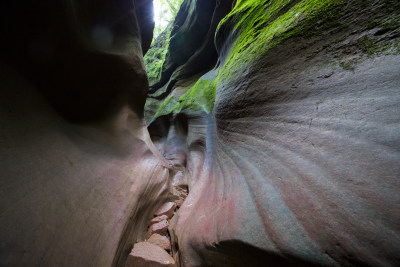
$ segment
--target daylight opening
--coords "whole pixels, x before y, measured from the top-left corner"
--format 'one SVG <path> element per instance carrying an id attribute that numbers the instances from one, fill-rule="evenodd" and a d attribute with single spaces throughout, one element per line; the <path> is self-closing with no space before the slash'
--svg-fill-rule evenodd
<path id="1" fill-rule="evenodd" d="M 155 38 L 165 29 L 166 29 L 169 23 L 173 21 L 183 1 L 184 0 L 155 0 L 153 1 L 154 7 L 154 22 L 155 20 L 154 38 Z"/>

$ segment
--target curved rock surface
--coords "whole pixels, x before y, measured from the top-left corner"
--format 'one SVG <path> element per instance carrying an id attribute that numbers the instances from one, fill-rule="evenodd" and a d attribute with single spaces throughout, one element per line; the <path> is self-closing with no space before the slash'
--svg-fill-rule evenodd
<path id="1" fill-rule="evenodd" d="M 150 44 L 152 27 L 152 16 L 144 16 L 152 13 L 152 1 L 105 1 L 43 1 L 35 3 L 21 2 L 2 3 L 1 30 L 2 40 L 1 44 L 0 83 L 1 94 L 0 117 L 2 124 L 0 132 L 0 266 L 123 266 L 134 242 L 144 237 L 148 222 L 161 204 L 167 200 L 168 172 L 160 155 L 151 145 L 146 128 L 142 120 L 144 102 L 148 88 L 142 57 Z"/>
<path id="2" fill-rule="evenodd" d="M 148 88 L 142 57 L 151 41 L 151 1 L 44 1 L 33 4 L 15 2 L 1 5 L 1 35 L 7 42 L 1 42 L 0 87 L 0 117 L 3 124 L 0 128 L 0 266 L 124 266 L 134 245 L 152 247 L 142 250 L 144 257 L 153 248 L 169 259 L 167 265 L 190 266 L 275 266 L 349 265 L 396 266 L 400 265 L 400 163 L 400 58 L 399 1 L 363 1 L 267 0 L 205 1 L 185 0 L 177 17 L 171 47 L 176 49 L 167 56 L 162 79 L 152 92 L 162 101 L 148 129 L 142 116 Z M 160 247 L 145 242 L 149 222 L 164 223 L 154 217 L 163 203 L 179 201 L 175 214 L 162 231 L 172 241 L 170 255 Z"/>
<path id="3" fill-rule="evenodd" d="M 163 65 L 160 80 L 150 88 L 150 93 L 154 93 L 167 83 L 167 95 L 177 81 L 187 79 L 199 73 L 206 72 L 214 66 L 218 58 L 217 52 L 214 43 L 214 35 L 218 24 L 223 17 L 230 11 L 233 0 L 226 0 L 222 1 L 208 0 L 199 1 L 195 0 L 188 0 L 183 2 L 181 7 L 173 24 L 168 50 L 165 61 Z"/>
<path id="4" fill-rule="evenodd" d="M 215 41 L 219 56 L 219 63 L 181 96 L 172 93 L 161 105 L 150 128 L 154 139 L 166 150 L 170 147 L 182 146 L 181 151 L 187 149 L 186 164 L 190 194 L 179 210 L 170 229 L 172 239 L 179 243 L 180 265 L 185 266 L 208 266 L 325 265 L 399 265 L 400 244 L 399 213 L 395 212 L 400 206 L 400 118 L 399 33 L 396 20 L 399 16 L 395 2 L 332 1 L 237 1 L 234 9 L 219 23 Z M 170 130 L 182 123 L 182 113 L 186 116 L 183 123 L 188 125 L 187 133 Z"/>

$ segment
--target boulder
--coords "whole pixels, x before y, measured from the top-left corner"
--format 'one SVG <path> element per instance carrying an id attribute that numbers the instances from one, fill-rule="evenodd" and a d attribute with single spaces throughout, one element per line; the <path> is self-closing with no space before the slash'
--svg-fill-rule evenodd
<path id="1" fill-rule="evenodd" d="M 169 239 L 168 238 L 168 237 L 157 234 L 153 234 L 147 241 L 148 242 L 158 246 L 164 249 L 165 250 L 169 251 L 171 248 L 171 244 Z"/>
<path id="2" fill-rule="evenodd" d="M 164 220 L 167 220 L 168 218 L 168 216 L 166 215 L 160 215 L 162 216 L 158 216 L 154 218 L 150 221 L 150 225 L 155 224 L 153 223 L 158 223 Z"/>
<path id="3" fill-rule="evenodd" d="M 125 267 L 171 267 L 175 266 L 175 262 L 173 258 L 164 250 L 158 246 L 147 242 L 141 242 L 135 244 L 132 250 L 127 259 Z"/>
<path id="4" fill-rule="evenodd" d="M 182 205 L 184 201 L 184 199 L 183 198 L 179 198 L 179 199 L 174 201 L 174 202 L 176 206 L 176 207 L 180 208 Z"/>
<path id="5" fill-rule="evenodd" d="M 163 221 L 154 224 L 150 226 L 147 235 L 148 237 L 156 233 L 162 235 L 167 235 L 167 232 L 169 224 L 167 220 L 163 220 Z"/>

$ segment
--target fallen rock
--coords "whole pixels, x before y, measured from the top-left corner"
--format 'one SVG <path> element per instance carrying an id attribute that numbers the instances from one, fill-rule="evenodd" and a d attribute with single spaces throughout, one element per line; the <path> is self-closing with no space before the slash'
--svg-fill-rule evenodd
<path id="1" fill-rule="evenodd" d="M 174 267 L 175 263 L 174 259 L 164 250 L 160 247 L 156 245 L 152 244 L 148 242 L 141 242 L 135 244 L 131 252 L 128 257 L 125 267 L 167 267 Z"/>
<path id="2" fill-rule="evenodd" d="M 178 196 L 181 197 L 187 197 L 188 193 L 188 190 L 187 189 L 180 186 L 176 187 L 175 186 L 175 190 L 178 192 Z"/>
<path id="3" fill-rule="evenodd" d="M 158 223 L 154 223 L 156 224 L 151 225 L 148 231 L 147 236 L 149 237 L 152 235 L 158 233 L 156 234 L 165 235 L 163 236 L 167 235 L 167 232 L 169 224 L 167 220 L 164 220 Z"/>
<path id="4" fill-rule="evenodd" d="M 154 218 L 150 221 L 150 225 L 151 225 L 155 223 L 162 222 L 160 221 L 167 220 L 168 218 L 168 216 L 166 215 L 162 215 Z"/>
<path id="5" fill-rule="evenodd" d="M 168 202 L 166 203 L 160 207 L 160 208 L 156 213 L 155 215 L 158 216 L 165 215 L 169 217 L 167 218 L 171 218 L 173 216 L 175 207 L 176 207 L 174 202 Z"/>
<path id="6" fill-rule="evenodd" d="M 176 207 L 179 207 L 179 209 L 182 205 L 184 201 L 185 200 L 181 198 L 177 200 L 175 200 L 174 204 L 175 202 Z"/>
<path id="7" fill-rule="evenodd" d="M 156 245 L 164 249 L 165 250 L 170 251 L 171 249 L 171 244 L 169 239 L 165 236 L 163 236 L 158 234 L 154 234 L 146 241 L 152 244 Z"/>

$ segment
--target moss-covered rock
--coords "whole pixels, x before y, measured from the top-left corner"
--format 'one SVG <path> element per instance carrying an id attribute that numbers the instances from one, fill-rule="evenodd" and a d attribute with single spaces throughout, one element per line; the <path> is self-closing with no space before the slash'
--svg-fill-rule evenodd
<path id="1" fill-rule="evenodd" d="M 144 57 L 144 61 L 149 81 L 150 86 L 158 82 L 161 76 L 161 72 L 165 59 L 169 44 L 172 27 L 172 23 L 170 23 L 164 31 L 157 37 Z"/>
<path id="2" fill-rule="evenodd" d="M 387 51 L 398 53 L 399 49 L 399 41 L 395 37 L 400 35 L 399 28 L 400 20 L 396 10 L 397 2 L 393 1 L 383 1 L 378 4 L 372 1 L 314 0 L 288 0 L 280 1 L 258 0 L 248 1 L 238 0 L 232 10 L 219 24 L 215 32 L 216 44 L 225 43 L 223 48 L 218 47 L 220 55 L 227 55 L 220 58 L 220 64 L 212 73 L 218 73 L 213 80 L 201 79 L 182 96 L 178 99 L 169 95 L 157 110 L 155 117 L 171 113 L 178 113 L 185 109 L 194 110 L 204 110 L 210 113 L 213 109 L 215 92 L 219 81 L 226 83 L 234 79 L 247 68 L 262 60 L 268 52 L 286 40 L 293 38 L 300 38 L 329 39 L 329 36 L 348 28 L 351 20 L 343 20 L 350 7 L 357 10 L 361 5 L 366 13 L 375 8 L 382 8 L 393 11 L 392 16 L 371 20 L 360 31 L 373 28 L 377 28 L 373 36 L 361 35 L 355 42 L 358 50 L 366 55 L 370 55 Z M 329 49 L 332 43 L 337 43 L 346 39 L 347 34 L 327 43 L 310 55 L 315 55 L 325 49 Z M 355 60 L 345 61 L 339 62 L 342 67 L 352 70 Z M 381 34 L 386 34 L 384 38 L 392 40 L 389 42 L 382 42 Z M 360 21 L 369 20 L 364 18 L 365 14 L 360 14 Z"/>
<path id="3" fill-rule="evenodd" d="M 198 80 L 196 84 L 189 89 L 186 93 L 179 98 L 177 98 L 171 95 L 166 98 L 161 105 L 155 115 L 155 118 L 172 113 L 176 114 L 182 111 L 182 110 L 189 109 L 193 111 L 197 111 L 202 110 L 206 112 L 212 112 L 213 106 L 215 99 L 215 95 L 217 80 L 216 78 L 207 78 L 203 77 Z"/>

